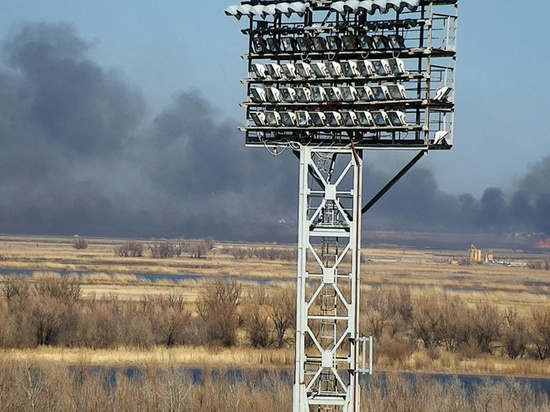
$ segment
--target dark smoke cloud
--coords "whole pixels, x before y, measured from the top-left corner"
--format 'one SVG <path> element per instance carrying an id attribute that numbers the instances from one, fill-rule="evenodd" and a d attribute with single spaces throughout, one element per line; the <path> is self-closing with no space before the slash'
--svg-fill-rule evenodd
<path id="1" fill-rule="evenodd" d="M 126 84 L 120 76 L 103 68 L 88 58 L 92 45 L 78 37 L 75 28 L 68 24 L 39 23 L 24 25 L 3 43 L 0 66 L 0 229 L 3 233 L 138 237 L 196 237 L 213 236 L 219 239 L 296 241 L 298 161 L 290 152 L 275 159 L 264 151 L 245 148 L 236 122 L 223 120 L 218 112 L 196 92 L 182 92 L 149 123 L 146 102 L 140 91 Z M 537 164 L 519 183 L 517 191 L 508 195 L 498 188 L 488 188 L 479 200 L 470 194 L 452 195 L 440 190 L 431 171 L 416 166 L 366 216 L 366 229 L 465 231 L 537 231 L 549 233 L 550 191 L 547 177 L 550 171 L 550 157 Z M 393 176 L 367 161 L 365 175 L 368 199 Z"/>

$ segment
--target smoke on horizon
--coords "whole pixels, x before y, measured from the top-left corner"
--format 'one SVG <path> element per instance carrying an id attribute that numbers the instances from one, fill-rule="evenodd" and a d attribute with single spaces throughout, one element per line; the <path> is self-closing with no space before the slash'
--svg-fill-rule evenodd
<path id="1" fill-rule="evenodd" d="M 245 148 L 236 122 L 221 119 L 215 109 L 196 92 L 182 92 L 148 123 L 147 102 L 140 90 L 127 84 L 121 76 L 103 68 L 88 57 L 91 45 L 79 37 L 71 24 L 41 23 L 24 25 L 4 41 L 0 61 L 0 134 L 3 144 L 0 154 L 0 233 L 140 237 L 192 238 L 210 236 L 220 239 L 259 241 L 294 241 L 296 232 L 298 166 L 295 156 L 287 155 L 274 158 L 264 151 Z M 517 190 L 508 195 L 496 187 L 487 188 L 479 200 L 470 194 L 452 195 L 440 190 L 432 172 L 416 166 L 373 208 L 369 223 L 373 228 L 399 230 L 513 231 L 550 233 L 550 183 L 546 177 L 550 171 L 550 156 L 542 160 L 519 182 Z M 366 175 L 373 187 L 381 187 L 392 176 L 369 164 Z"/>

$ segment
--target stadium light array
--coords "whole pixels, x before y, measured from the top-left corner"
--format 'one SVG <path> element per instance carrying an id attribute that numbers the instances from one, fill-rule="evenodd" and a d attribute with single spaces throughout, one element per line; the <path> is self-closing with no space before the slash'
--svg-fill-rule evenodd
<path id="1" fill-rule="evenodd" d="M 247 110 L 247 123 L 244 127 L 247 145 L 287 145 L 293 142 L 310 142 L 331 145 L 353 139 L 359 147 L 412 147 L 449 148 L 452 144 L 454 113 L 454 69 L 456 49 L 456 0 L 403 0 L 291 1 L 255 0 L 228 7 L 225 13 L 238 19 L 248 17 L 249 25 L 243 31 L 249 38 L 249 52 L 244 56 L 248 63 L 249 74 L 245 80 L 249 97 L 243 105 Z"/>

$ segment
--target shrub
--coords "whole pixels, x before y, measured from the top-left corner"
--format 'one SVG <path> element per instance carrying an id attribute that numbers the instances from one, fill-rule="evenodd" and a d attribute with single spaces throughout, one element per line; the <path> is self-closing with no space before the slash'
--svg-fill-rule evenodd
<path id="1" fill-rule="evenodd" d="M 78 250 L 84 249 L 87 249 L 88 245 L 88 242 L 86 238 L 78 236 L 75 236 L 72 241 L 72 247 Z"/>

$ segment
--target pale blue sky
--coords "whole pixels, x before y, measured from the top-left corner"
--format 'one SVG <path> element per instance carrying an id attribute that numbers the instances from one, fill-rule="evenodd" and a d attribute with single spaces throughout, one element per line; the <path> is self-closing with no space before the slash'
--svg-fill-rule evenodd
<path id="1" fill-rule="evenodd" d="M 528 170 L 529 165 L 550 154 L 546 123 L 550 104 L 548 74 L 550 39 L 546 29 L 550 8 L 550 2 L 543 0 L 520 2 L 496 0 L 460 0 L 459 12 L 458 66 L 457 70 L 455 147 L 451 152 L 433 153 L 421 163 L 435 171 L 442 190 L 452 193 L 471 192 L 478 197 L 486 187 L 499 186 L 507 189 Z M 17 26 L 30 22 L 67 22 L 73 24 L 81 38 L 94 44 L 91 58 L 104 68 L 114 70 L 131 86 L 141 90 L 148 104 L 151 116 L 170 103 L 172 97 L 188 89 L 196 90 L 216 108 L 221 117 L 243 122 L 243 113 L 237 104 L 244 99 L 245 90 L 238 80 L 246 75 L 245 63 L 239 56 L 247 51 L 246 37 L 239 32 L 245 23 L 225 16 L 223 12 L 227 6 L 239 3 L 225 0 L 185 1 L 164 0 L 160 2 L 133 0 L 58 0 L 54 1 L 24 0 L 4 0 L 0 17 L 0 39 L 4 40 Z M 392 152 L 376 154 L 366 159 L 384 157 L 387 164 L 402 155 Z"/>

